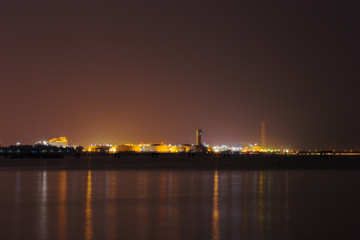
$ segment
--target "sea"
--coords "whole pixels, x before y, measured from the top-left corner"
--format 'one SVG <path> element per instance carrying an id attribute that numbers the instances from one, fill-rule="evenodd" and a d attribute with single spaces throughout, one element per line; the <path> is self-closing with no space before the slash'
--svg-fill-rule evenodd
<path id="1" fill-rule="evenodd" d="M 360 170 L 175 170 L 160 169 L 104 170 L 19 170 L 0 170 L 0 239 L 27 239 L 53 240 L 80 239 L 92 240 L 99 239 L 172 239 L 176 240 L 207 239 L 211 240 L 242 239 L 360 239 Z"/>

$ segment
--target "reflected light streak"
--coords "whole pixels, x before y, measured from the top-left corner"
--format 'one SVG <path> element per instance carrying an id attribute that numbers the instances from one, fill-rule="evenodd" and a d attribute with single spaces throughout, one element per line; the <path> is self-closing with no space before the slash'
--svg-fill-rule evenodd
<path id="1" fill-rule="evenodd" d="M 289 217 L 290 219 L 289 210 L 289 180 L 288 171 L 286 171 L 285 176 L 285 206 L 286 212 L 285 216 L 286 228 L 287 233 L 289 230 Z"/>
<path id="2" fill-rule="evenodd" d="M 139 182 L 138 180 L 139 190 L 138 199 L 139 205 L 137 209 L 138 211 L 138 226 L 144 230 L 142 231 L 137 231 L 138 235 L 138 239 L 146 239 L 148 232 L 146 225 L 147 227 L 147 213 L 148 215 L 147 201 L 144 200 L 147 199 L 147 175 L 146 171 L 141 171 L 139 174 Z"/>
<path id="3" fill-rule="evenodd" d="M 161 171 L 160 176 L 160 190 L 159 195 L 160 201 L 159 208 L 158 213 L 159 211 L 159 225 L 160 229 L 159 230 L 160 236 L 158 236 L 162 239 L 165 239 L 166 237 L 166 228 L 167 224 L 166 217 L 166 208 L 167 202 L 166 204 L 167 185 L 167 177 L 165 172 L 163 171 Z"/>
<path id="4" fill-rule="evenodd" d="M 178 198 L 178 180 L 177 175 L 170 172 L 169 175 L 169 182 L 170 188 L 169 186 L 171 193 L 167 196 L 169 196 L 171 203 L 171 210 L 170 219 L 172 226 L 173 232 L 172 236 L 171 236 L 173 240 L 179 239 L 179 217 Z"/>
<path id="5" fill-rule="evenodd" d="M 248 188 L 249 188 L 248 186 L 250 185 L 249 180 L 250 178 L 249 173 L 243 173 L 241 178 L 241 182 L 243 182 L 242 187 L 242 194 L 246 196 L 250 192 Z M 248 225 L 248 210 L 249 208 L 247 203 L 249 202 L 245 201 L 242 201 L 242 222 L 244 229 L 247 229 Z M 246 240 L 248 231 L 243 231 L 243 234 Z"/>
<path id="6" fill-rule="evenodd" d="M 214 240 L 218 240 L 220 239 L 219 230 L 220 232 L 219 225 L 219 218 L 218 199 L 218 170 L 215 171 L 214 180 L 213 199 L 213 209 L 212 233 L 212 239 Z"/>
<path id="7" fill-rule="evenodd" d="M 91 206 L 92 194 L 92 189 L 91 174 L 91 170 L 88 171 L 87 184 L 86 202 L 85 213 L 85 235 L 85 239 L 87 240 L 91 240 L 93 236 L 92 228 L 92 210 Z"/>
<path id="8" fill-rule="evenodd" d="M 105 195 L 104 208 L 104 212 L 105 214 L 103 223 L 105 228 L 104 233 L 104 237 L 105 239 L 109 239 L 110 227 L 110 209 L 110 202 L 109 198 L 110 192 L 109 194 L 110 189 L 109 184 L 109 172 L 108 169 L 105 173 Z"/>
<path id="9" fill-rule="evenodd" d="M 46 171 L 42 171 L 40 174 L 40 227 L 39 231 L 40 235 L 40 239 L 47 239 L 47 224 L 48 220 L 47 211 L 47 173 Z"/>
<path id="10" fill-rule="evenodd" d="M 264 211 L 264 181 L 265 175 L 263 171 L 260 171 L 259 176 L 259 182 L 258 205 L 259 209 L 258 211 L 259 231 L 262 239 L 264 236 L 263 237 L 264 224 L 264 220 L 265 216 Z"/>
<path id="11" fill-rule="evenodd" d="M 285 176 L 285 208 L 288 209 L 289 207 L 288 198 L 289 192 L 289 188 L 288 175 L 288 171 L 286 171 Z"/>
<path id="12" fill-rule="evenodd" d="M 59 232 L 58 233 L 59 239 L 66 239 L 67 232 L 66 225 L 66 211 L 67 191 L 67 175 L 66 171 L 61 171 L 59 174 L 59 203 L 58 216 L 59 216 L 58 223 L 58 228 Z"/>
<path id="13" fill-rule="evenodd" d="M 14 217 L 14 221 L 13 225 L 15 226 L 15 229 L 19 229 L 21 225 L 21 212 L 20 208 L 21 204 L 21 172 L 19 171 L 16 172 L 15 189 L 15 204 Z M 19 237 L 20 232 L 18 231 L 14 231 L 15 233 L 15 239 L 20 239 L 20 235 Z"/>
<path id="14" fill-rule="evenodd" d="M 116 176 L 116 172 L 112 171 L 110 173 L 110 177 L 109 184 L 110 182 L 109 200 L 110 200 L 109 207 L 110 226 L 110 239 L 116 239 L 116 207 L 115 203 L 116 195 L 116 183 L 117 181 Z"/>
<path id="15" fill-rule="evenodd" d="M 267 226 L 266 236 L 270 236 L 271 234 L 271 225 L 269 224 L 267 224 L 271 222 L 271 216 L 272 202 L 273 196 L 272 198 L 273 186 L 273 173 L 272 171 L 268 171 L 267 174 L 267 193 L 266 193 L 268 197 L 266 199 L 266 228 Z"/>

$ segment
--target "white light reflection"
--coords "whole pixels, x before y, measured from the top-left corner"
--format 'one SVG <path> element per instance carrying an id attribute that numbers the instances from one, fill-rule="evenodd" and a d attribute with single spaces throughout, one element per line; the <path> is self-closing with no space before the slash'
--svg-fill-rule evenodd
<path id="1" fill-rule="evenodd" d="M 43 171 L 39 172 L 39 187 L 40 197 L 39 220 L 39 238 L 44 240 L 47 239 L 47 224 L 48 220 L 47 203 L 47 192 L 48 188 L 47 184 L 47 173 L 46 171 Z"/>

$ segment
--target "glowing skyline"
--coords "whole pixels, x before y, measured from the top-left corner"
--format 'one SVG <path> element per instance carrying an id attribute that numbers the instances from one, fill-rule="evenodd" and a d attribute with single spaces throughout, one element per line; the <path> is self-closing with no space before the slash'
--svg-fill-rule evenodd
<path id="1" fill-rule="evenodd" d="M 260 142 L 260 122 L 266 121 L 267 142 L 275 146 L 288 145 L 297 148 L 359 148 L 360 116 L 358 112 L 358 59 L 359 45 L 357 40 L 358 16 L 351 5 L 301 1 L 282 3 L 242 1 L 225 2 L 181 1 L 177 2 L 121 1 L 112 3 L 92 2 L 81 4 L 74 2 L 49 3 L 41 0 L 33 2 L 21 0 L 15 2 L 7 1 L 0 10 L 2 37 L 0 41 L 1 116 L 0 121 L 0 145 L 6 145 L 21 142 L 30 144 L 40 139 L 49 139 L 55 136 L 66 136 L 74 143 L 85 145 L 96 143 L 156 142 L 193 143 L 193 129 L 202 128 L 207 132 L 206 143 L 213 145 L 234 145 L 240 142 Z"/>

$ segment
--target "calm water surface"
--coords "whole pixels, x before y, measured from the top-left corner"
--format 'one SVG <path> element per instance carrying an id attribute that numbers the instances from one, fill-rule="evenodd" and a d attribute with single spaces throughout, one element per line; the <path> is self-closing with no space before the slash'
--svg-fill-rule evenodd
<path id="1" fill-rule="evenodd" d="M 265 171 L 182 171 L 172 170 L 90 171 L 86 170 L 56 171 L 20 170 L 22 171 L 0 171 L 1 210 L 0 221 L 0 239 L 164 239 L 322 239 L 360 239 L 359 227 L 360 219 L 360 170 L 337 170 Z"/>

